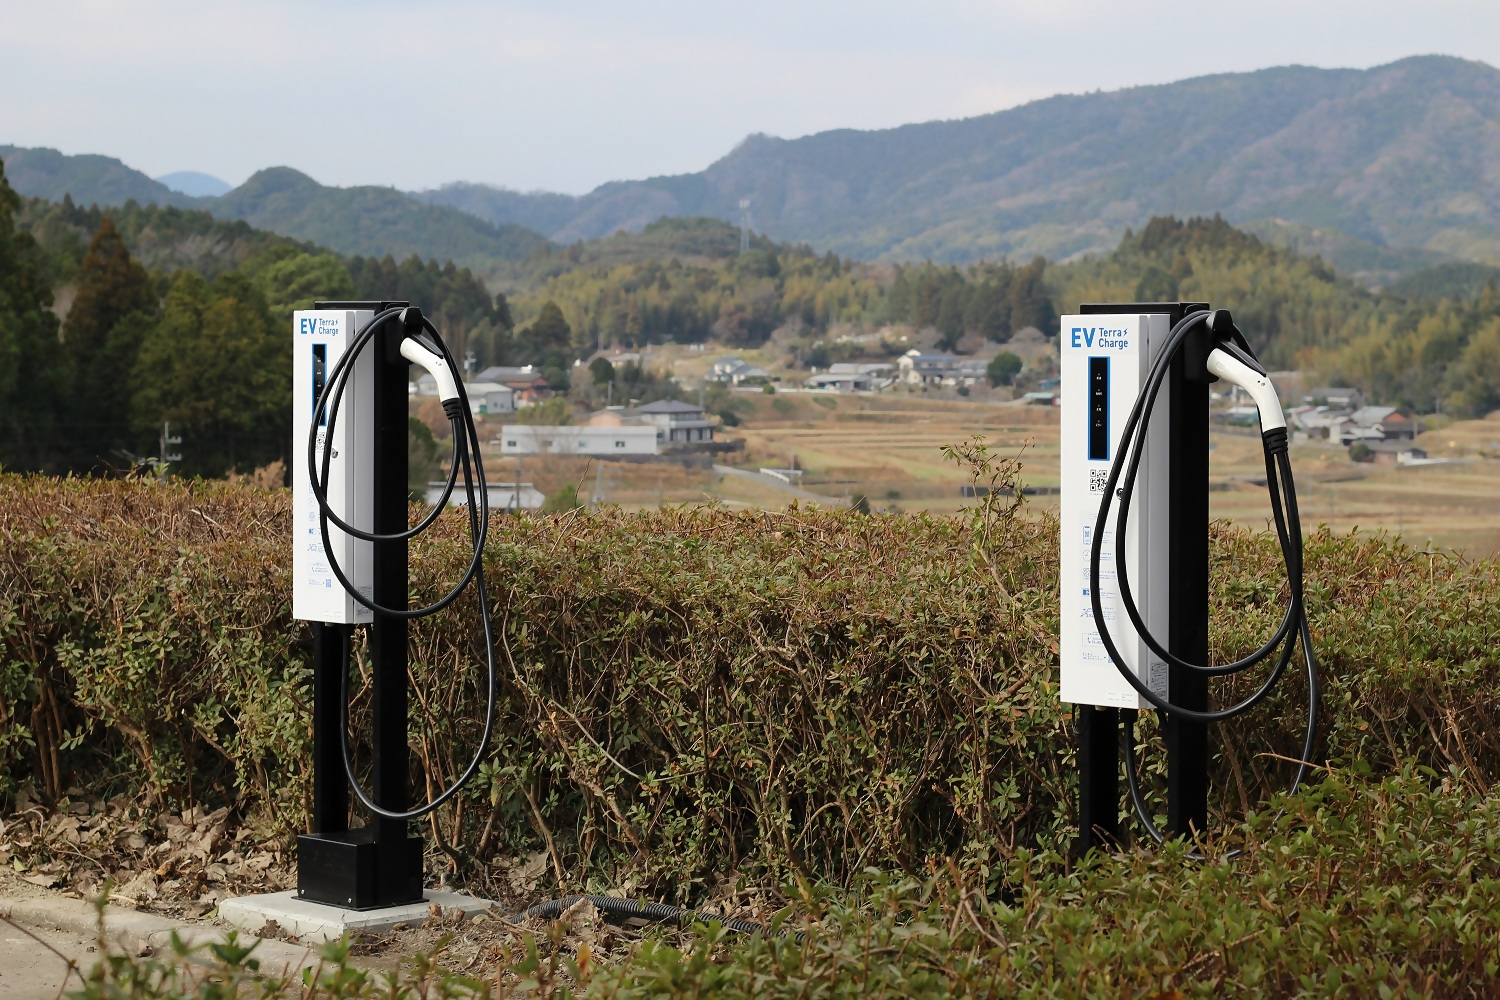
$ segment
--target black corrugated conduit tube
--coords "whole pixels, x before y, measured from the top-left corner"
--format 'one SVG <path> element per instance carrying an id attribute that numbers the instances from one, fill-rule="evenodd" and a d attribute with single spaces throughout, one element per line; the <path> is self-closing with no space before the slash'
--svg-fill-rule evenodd
<path id="1" fill-rule="evenodd" d="M 617 919 L 642 919 L 657 923 L 674 922 L 685 928 L 695 923 L 717 921 L 727 929 L 745 934 L 766 933 L 766 926 L 756 922 L 699 913 L 693 910 L 660 903 L 646 902 L 599 895 L 572 895 L 537 904 L 510 918 L 511 922 L 518 923 L 525 919 L 557 920 L 571 907 L 585 899 L 602 913 Z"/>

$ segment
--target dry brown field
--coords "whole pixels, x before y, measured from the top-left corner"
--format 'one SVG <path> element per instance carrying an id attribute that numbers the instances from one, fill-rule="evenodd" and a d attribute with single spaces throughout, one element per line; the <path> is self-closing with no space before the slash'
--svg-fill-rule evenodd
<path id="1" fill-rule="evenodd" d="M 803 393 L 742 393 L 743 423 L 725 434 L 744 441 L 744 450 L 717 458 L 718 462 L 747 470 L 795 465 L 804 470 L 800 494 L 758 477 L 738 476 L 669 460 L 601 463 L 578 457 L 526 458 L 521 476 L 549 495 L 565 483 L 575 483 L 581 498 L 595 497 L 630 508 L 705 502 L 780 509 L 818 494 L 835 506 L 863 494 L 874 508 L 952 514 L 967 502 L 959 495 L 965 472 L 943 457 L 941 448 L 981 433 L 1000 452 L 1021 454 L 1026 484 L 1045 488 L 1057 484 L 1058 428 L 1056 409 L 1020 404 L 982 390 L 962 399 L 949 390 L 924 393 L 900 390 L 870 396 Z M 1409 467 L 1353 463 L 1344 448 L 1305 444 L 1295 446 L 1292 453 L 1305 529 L 1328 523 L 1337 531 L 1386 531 L 1400 534 L 1411 544 L 1486 556 L 1500 548 L 1500 413 L 1490 419 L 1460 422 L 1423 434 L 1419 443 L 1443 463 Z M 1215 432 L 1211 444 L 1212 516 L 1250 525 L 1266 525 L 1270 515 L 1262 480 L 1265 474 L 1257 434 Z M 486 464 L 492 479 L 513 480 L 517 463 L 489 449 Z M 1056 497 L 1041 494 L 1028 501 L 1039 510 L 1055 505 Z"/>

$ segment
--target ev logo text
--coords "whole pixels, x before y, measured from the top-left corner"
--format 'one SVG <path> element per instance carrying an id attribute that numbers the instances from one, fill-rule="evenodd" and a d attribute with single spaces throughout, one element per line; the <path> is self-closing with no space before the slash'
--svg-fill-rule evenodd
<path id="1" fill-rule="evenodd" d="M 1071 332 L 1070 345 L 1074 348 L 1093 348 L 1122 350 L 1129 347 L 1128 330 L 1091 327 L 1072 327 Z"/>
<path id="2" fill-rule="evenodd" d="M 341 333 L 341 325 L 338 319 L 331 317 L 315 317 L 303 316 L 298 318 L 298 335 L 317 335 L 335 337 Z"/>

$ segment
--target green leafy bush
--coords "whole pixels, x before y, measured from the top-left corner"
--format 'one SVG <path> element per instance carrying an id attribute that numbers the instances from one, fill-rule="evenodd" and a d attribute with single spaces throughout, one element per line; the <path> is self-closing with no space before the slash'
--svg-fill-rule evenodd
<path id="1" fill-rule="evenodd" d="M 1333 762 L 1333 775 L 1275 811 L 1258 803 L 1284 780 L 1302 694 L 1293 682 L 1265 708 L 1216 731 L 1214 859 L 1238 845 L 1242 857 L 1193 864 L 1180 847 L 1070 863 L 1073 734 L 1056 694 L 1056 523 L 1021 506 L 1014 465 L 973 444 L 952 450 L 990 490 L 966 519 L 681 509 L 496 519 L 488 563 L 505 671 L 498 739 L 481 779 L 436 821 L 458 880 L 498 855 L 542 848 L 567 888 L 602 887 L 678 901 L 706 898 L 728 878 L 785 886 L 802 938 L 702 938 L 686 950 L 651 936 L 621 963 L 601 966 L 558 934 L 509 955 L 495 975 L 528 991 L 620 996 L 860 994 L 879 995 L 1490 995 L 1500 959 L 1500 811 L 1495 638 L 1500 629 L 1495 566 L 1414 551 L 1386 537 L 1311 535 L 1307 547 L 1309 605 L 1326 679 L 1321 759 Z M 221 484 L 83 481 L 0 476 L 0 771 L 9 791 L 28 783 L 45 799 L 73 781 L 170 801 L 216 802 L 272 833 L 303 829 L 308 811 L 308 634 L 288 616 L 289 495 Z M 475 608 L 415 628 L 412 739 L 420 782 L 450 781 L 480 725 Z M 1283 592 L 1274 544 L 1266 535 L 1215 528 L 1212 644 L 1218 657 L 1246 649 L 1272 627 Z M 430 599 L 460 571 L 466 542 L 461 512 L 414 546 L 413 599 Z M 154 976 L 171 996 L 164 973 L 119 966 L 115 981 Z M 1162 758 L 1148 752 L 1147 782 L 1160 789 Z M 356 726 L 368 698 L 356 676 Z"/>
<path id="2" fill-rule="evenodd" d="M 968 520 L 796 510 L 783 514 L 710 508 L 495 519 L 487 562 L 504 670 L 498 737 L 481 778 L 436 821 L 460 875 L 498 855 L 546 848 L 567 887 L 624 885 L 673 901 L 699 898 L 724 876 L 843 883 L 868 867 L 916 872 L 948 856 L 967 870 L 998 866 L 1025 850 L 1066 853 L 1073 834 L 1074 738 L 1056 687 L 1056 522 L 1018 506 L 1012 465 L 991 466 L 994 490 Z M 289 495 L 214 484 L 0 478 L 0 773 L 8 790 L 30 782 L 44 799 L 75 783 L 190 804 L 228 805 L 270 833 L 304 829 L 309 797 L 308 631 L 289 617 Z M 1408 761 L 1492 783 L 1500 772 L 1500 723 L 1494 679 L 1500 618 L 1494 566 L 1417 553 L 1385 537 L 1315 535 L 1307 540 L 1308 596 L 1326 679 L 1321 757 L 1392 774 Z M 471 600 L 414 628 L 412 736 L 418 788 L 451 780 L 477 736 L 483 709 L 477 612 Z M 1295 678 L 1265 708 L 1218 730 L 1213 780 L 1220 823 L 1241 814 L 1287 780 L 1286 756 L 1299 745 L 1301 691 Z M 1264 534 L 1214 529 L 1213 647 L 1220 657 L 1248 648 L 1273 627 L 1283 589 L 1276 550 Z M 468 530 L 459 511 L 413 546 L 412 599 L 433 599 L 462 571 Z M 362 669 L 353 680 L 356 728 L 369 702 Z M 1162 757 L 1147 750 L 1147 780 L 1159 788 Z"/>
<path id="3" fill-rule="evenodd" d="M 1245 853 L 1236 859 L 1193 863 L 1182 847 L 1103 858 L 1064 872 L 1056 858 L 1021 852 L 1006 866 L 1010 897 L 997 899 L 953 870 L 925 879 L 874 873 L 859 878 L 853 892 L 812 899 L 809 919 L 793 923 L 804 935 L 728 940 L 705 934 L 689 951 L 649 942 L 621 965 L 595 970 L 573 965 L 587 997 L 997 996 L 1014 997 L 1289 997 L 1492 996 L 1500 963 L 1500 795 L 1471 796 L 1434 772 L 1407 772 L 1379 783 L 1340 773 L 1289 802 L 1283 815 L 1259 811 L 1246 826 Z"/>
<path id="4" fill-rule="evenodd" d="M 1209 861 L 1193 861 L 1184 845 L 1089 859 L 1069 870 L 1047 852 L 1018 851 L 998 872 L 1006 889 L 999 894 L 950 863 L 921 876 L 867 871 L 844 892 L 807 887 L 797 904 L 773 916 L 766 934 L 730 937 L 712 920 L 686 942 L 674 932 L 650 932 L 612 963 L 599 960 L 589 914 L 568 914 L 545 935 L 518 927 L 514 944 L 492 950 L 493 963 L 466 963 L 463 976 L 444 971 L 443 944 L 387 973 L 362 969 L 345 941 L 324 945 L 300 982 L 261 972 L 253 950 L 234 940 L 190 950 L 176 940 L 166 960 L 105 953 L 74 997 L 480 997 L 492 995 L 623 998 L 867 996 L 872 997 L 1352 997 L 1493 997 L 1500 979 L 1500 795 L 1468 793 L 1459 775 L 1418 768 L 1378 781 L 1340 770 L 1299 795 L 1256 811 L 1234 834 L 1205 845 Z"/>

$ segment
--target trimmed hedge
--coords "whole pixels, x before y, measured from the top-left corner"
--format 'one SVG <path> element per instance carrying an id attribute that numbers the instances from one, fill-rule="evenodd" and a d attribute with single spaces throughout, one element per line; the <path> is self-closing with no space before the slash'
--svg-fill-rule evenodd
<path id="1" fill-rule="evenodd" d="M 435 825 L 451 865 L 463 872 L 496 856 L 543 848 L 565 887 L 611 886 L 678 901 L 699 898 L 724 875 L 844 883 L 868 867 L 919 874 L 944 857 L 997 879 L 1024 851 L 1065 853 L 1072 837 L 1073 734 L 1056 694 L 1056 524 L 995 493 L 967 520 L 812 511 L 733 512 L 711 507 L 497 519 L 487 560 L 504 670 L 498 737 L 483 775 Z M 304 828 L 309 807 L 308 631 L 289 617 L 289 494 L 218 484 L 0 478 L 0 781 L 55 796 L 72 783 L 146 794 L 164 802 L 221 804 L 282 835 Z M 1309 602 L 1326 681 L 1323 758 L 1387 775 L 1412 762 L 1444 772 L 1456 766 L 1481 790 L 1500 776 L 1495 564 L 1420 553 L 1383 536 L 1316 534 L 1307 543 Z M 412 738 L 417 788 L 446 784 L 466 760 L 483 712 L 476 608 L 462 606 L 414 628 Z M 1273 625 L 1283 593 L 1275 544 L 1267 535 L 1216 527 L 1213 644 L 1221 655 L 1248 648 Z M 1229 729 L 1213 775 L 1221 818 L 1238 816 L 1284 782 L 1299 741 L 1299 681 Z M 464 523 L 448 516 L 414 548 L 413 599 L 437 595 L 465 561 Z M 1013 484 L 1017 469 L 978 448 L 963 453 L 986 483 Z"/>
<path id="2" fill-rule="evenodd" d="M 510 975 L 535 989 L 566 985 L 584 996 L 617 998 L 866 996 L 871 997 L 1036 997 L 1163 998 L 1238 996 L 1275 997 L 1490 997 L 1500 980 L 1500 796 L 1470 796 L 1434 774 L 1410 771 L 1377 783 L 1338 773 L 1290 801 L 1280 818 L 1262 810 L 1247 824 L 1246 853 L 1237 859 L 1193 864 L 1179 844 L 1157 853 L 1098 859 L 1066 873 L 1054 858 L 1022 852 L 1006 867 L 1013 897 L 996 901 L 954 869 L 927 881 L 872 874 L 861 879 L 853 892 L 813 903 L 814 919 L 790 922 L 803 936 L 714 939 L 710 933 L 686 950 L 650 941 L 616 966 L 591 963 L 586 952 L 515 963 Z"/>

